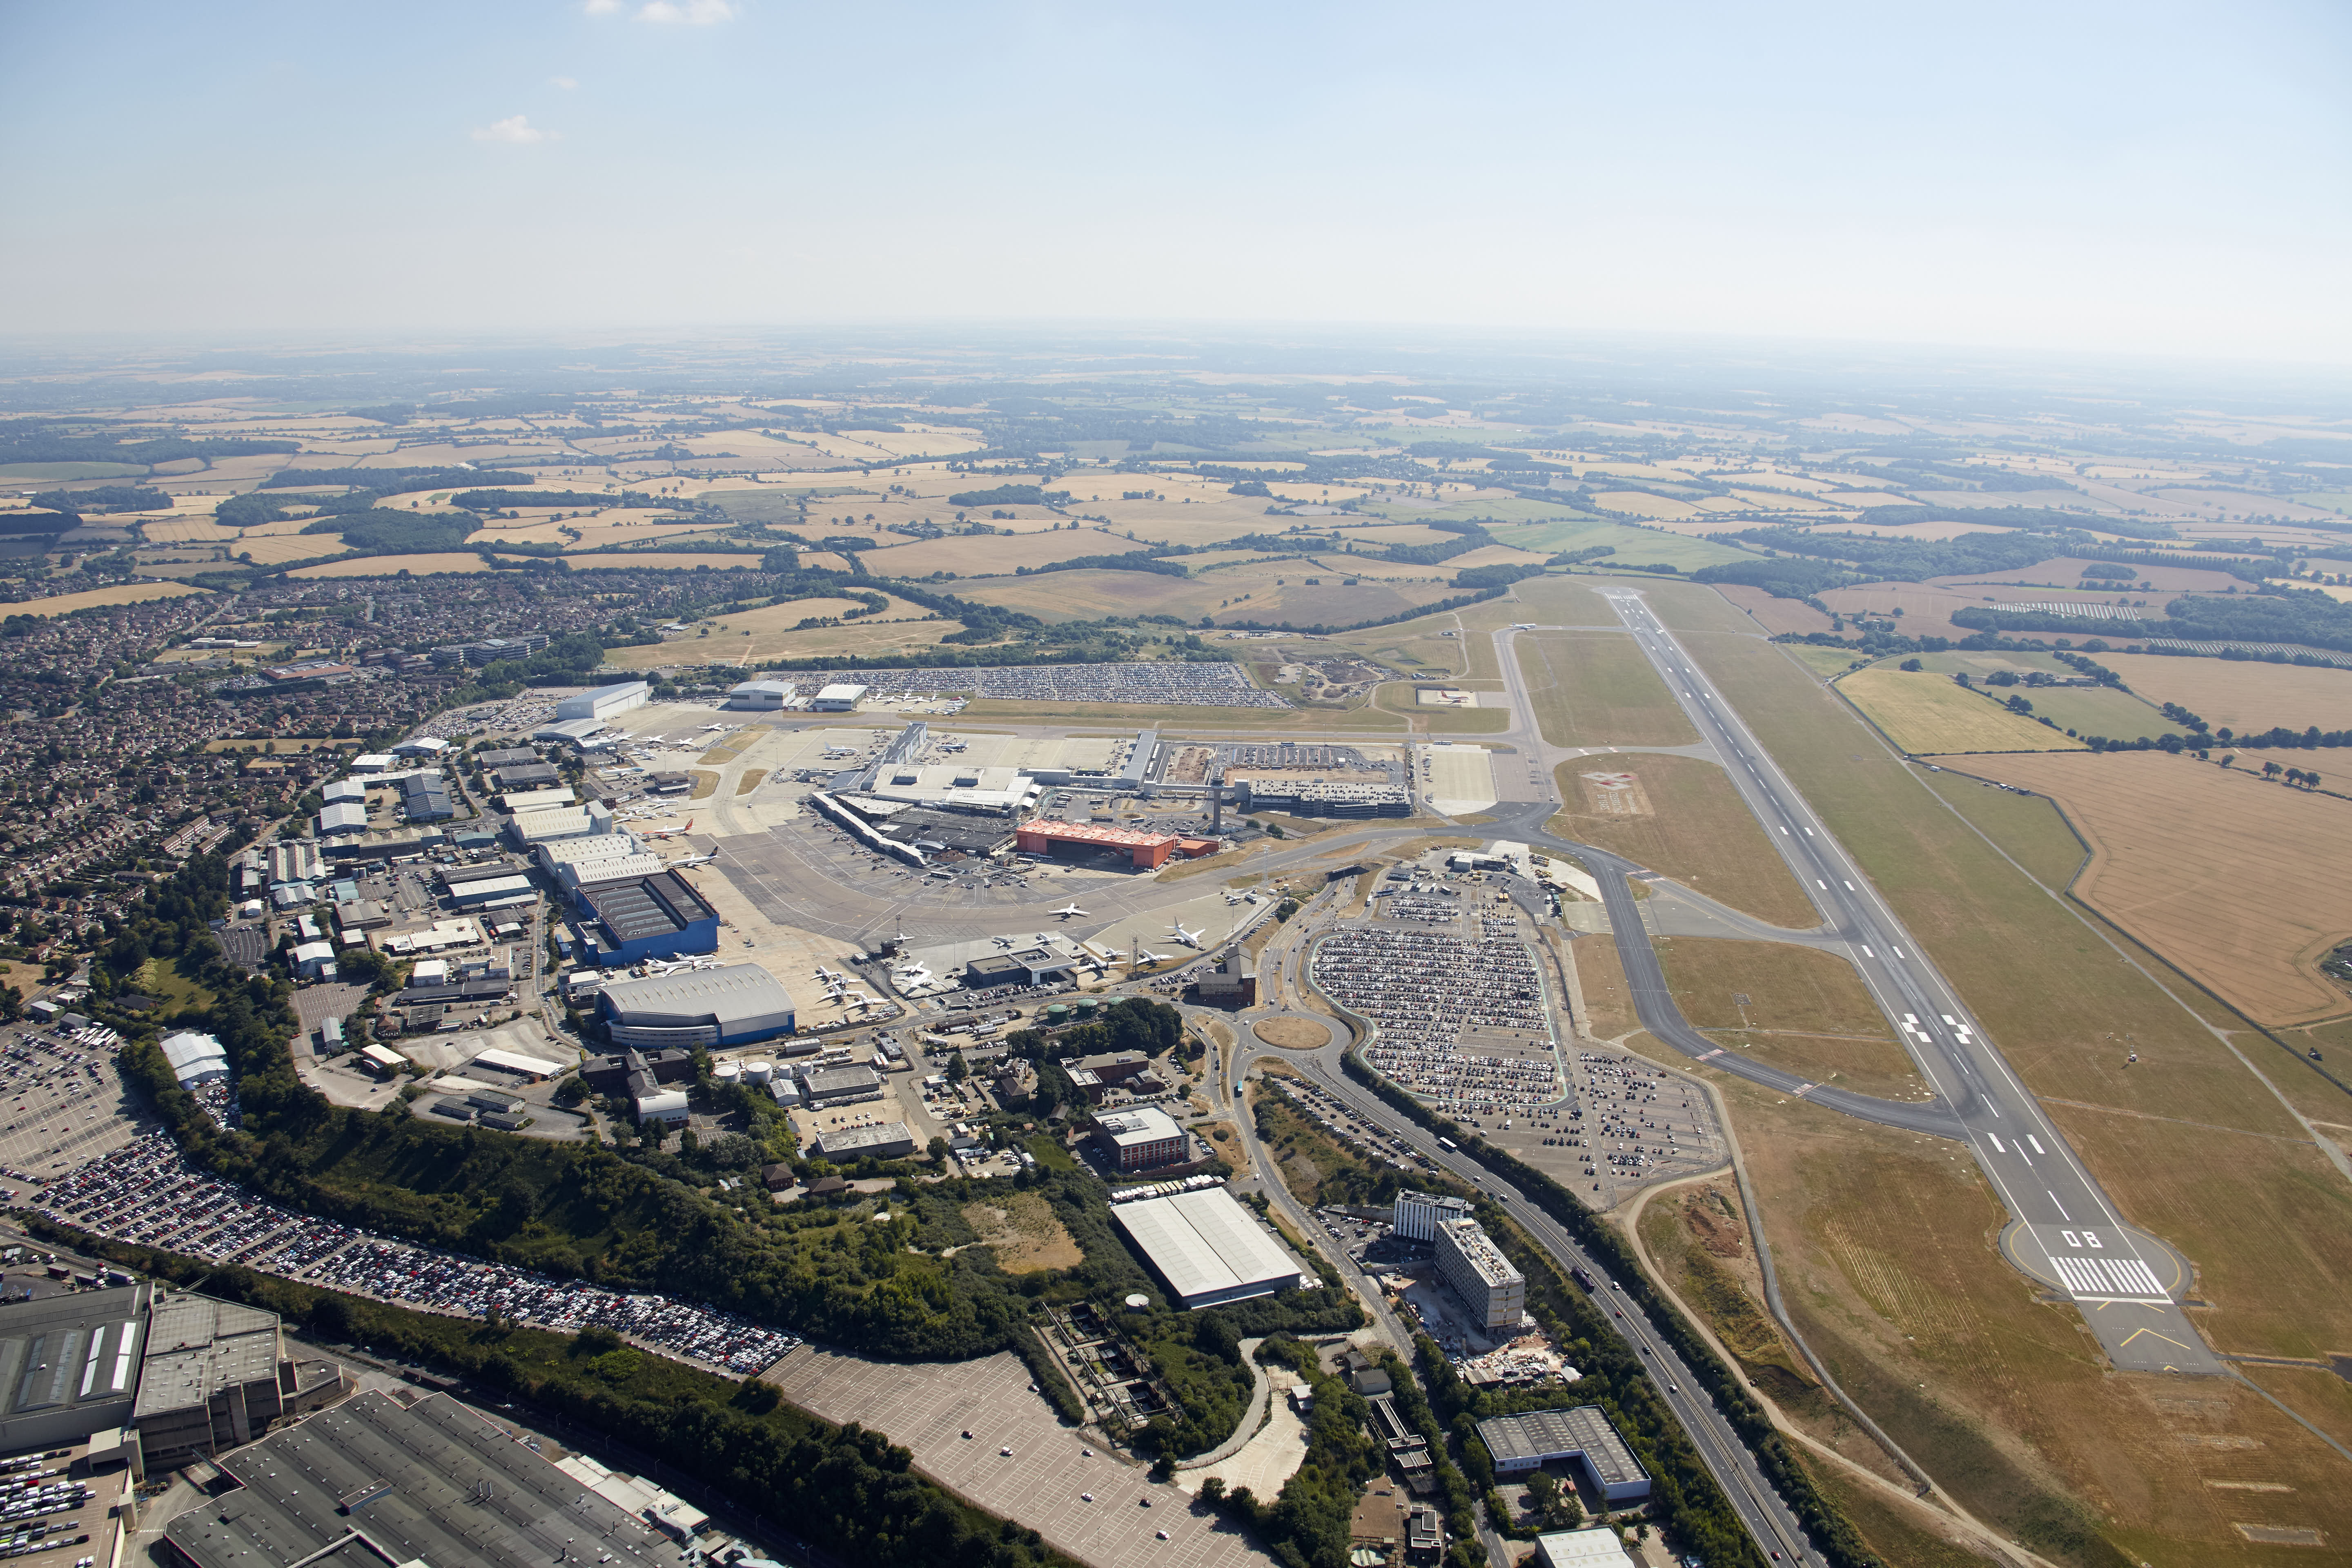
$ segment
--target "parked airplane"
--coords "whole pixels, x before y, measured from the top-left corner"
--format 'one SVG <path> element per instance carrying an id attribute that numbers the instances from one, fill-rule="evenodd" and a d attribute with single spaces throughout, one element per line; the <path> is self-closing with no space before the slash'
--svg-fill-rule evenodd
<path id="1" fill-rule="evenodd" d="M 1013 944 L 1013 939 L 1008 936 L 998 936 L 992 939 L 999 948 L 1011 948 Z"/>
<path id="2" fill-rule="evenodd" d="M 1131 964 L 1139 966 L 1162 962 L 1165 955 L 1153 954 L 1139 946 L 1131 952 Z"/>
<path id="3" fill-rule="evenodd" d="M 1086 916 L 1088 912 L 1072 902 L 1052 911 L 1054 915 L 1065 919 Z"/>
<path id="4" fill-rule="evenodd" d="M 668 861 L 667 866 L 673 869 L 695 867 L 713 863 L 718 858 L 715 854 L 701 855 L 681 858 Z"/>
<path id="5" fill-rule="evenodd" d="M 1202 949 L 1204 931 L 1190 930 L 1181 926 L 1180 922 L 1171 922 L 1171 938 L 1196 950 Z"/>
<path id="6" fill-rule="evenodd" d="M 695 819 L 689 817 L 683 826 L 674 828 L 648 829 L 640 836 L 654 840 L 664 839 L 691 832 Z"/>

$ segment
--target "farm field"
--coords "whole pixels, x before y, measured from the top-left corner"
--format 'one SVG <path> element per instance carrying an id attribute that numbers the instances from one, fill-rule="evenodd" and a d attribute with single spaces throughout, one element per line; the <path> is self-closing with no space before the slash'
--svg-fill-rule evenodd
<path id="1" fill-rule="evenodd" d="M 1530 700 L 1544 740 L 1559 746 L 1668 746 L 1697 743 L 1697 733 L 1630 634 L 1591 633 L 1520 633 L 1515 642 Z"/>
<path id="2" fill-rule="evenodd" d="M 1612 851 L 1746 913 L 1790 929 L 1811 929 L 1821 918 L 1717 764 L 1696 758 L 1650 753 L 1618 757 L 1588 757 L 1559 764 L 1555 773 L 1566 808 L 1550 819 L 1547 832 Z M 1634 776 L 1632 792 L 1583 775 Z M 1610 808 L 1633 805 L 1632 816 Z"/>
<path id="3" fill-rule="evenodd" d="M 2068 592 L 2137 597 L 2151 592 L 2188 592 L 2218 593 L 2242 585 L 2237 578 L 2220 571 L 2172 565 L 2134 567 L 2137 577 L 2118 583 L 2083 578 L 2084 570 L 2097 563 L 2079 558 L 2058 557 L 2010 571 L 1940 576 L 1925 580 L 1929 586 L 1960 588 L 1989 584 L 2063 585 Z"/>
<path id="4" fill-rule="evenodd" d="M 2352 1342 L 2352 1194 L 2269 1087 L 2213 1036 L 2207 1016 L 2269 1071 L 2303 1073 L 2307 1093 L 2344 1097 L 2153 963 L 2147 973 L 2118 962 L 2088 915 L 2032 886 L 1970 824 L 2001 835 L 2011 807 L 2039 805 L 2011 795 L 1967 815 L 1937 808 L 1938 791 L 1998 793 L 1949 774 L 1926 775 L 1891 757 L 1850 712 L 1791 665 L 1749 658 L 1749 640 L 1693 634 L 1685 644 L 1893 904 L 2033 1092 L 2105 1110 L 2083 1133 L 2082 1154 L 2126 1217 L 2162 1234 L 2200 1266 L 2202 1329 L 2226 1352 L 2305 1356 L 2321 1342 Z M 2026 842 L 2029 862 L 2046 872 L 2064 853 L 2046 815 Z M 2084 756 L 2014 758 L 2024 765 L 2138 760 Z M 2172 1205 L 2180 1181 L 2195 1176 L 2200 1203 Z M 2129 1122 L 2135 1142 L 2111 1145 L 2102 1128 Z M 2143 1166 L 2143 1135 L 2158 1136 L 2159 1159 Z M 2121 1043 L 2127 1035 L 2140 1061 L 2127 1064 Z"/>
<path id="5" fill-rule="evenodd" d="M 1855 666 L 1858 657 L 1852 649 L 1801 644 L 1778 645 L 1781 653 L 1825 681 L 1846 673 Z"/>
<path id="6" fill-rule="evenodd" d="M 1573 516 L 1565 520 L 1538 521 L 1520 527 L 1489 527 L 1496 540 L 1543 554 L 1602 546 L 1612 547 L 1617 560 L 1638 563 L 1663 563 L 1688 571 L 1707 565 L 1748 558 L 1747 552 L 1698 538 L 1610 521 Z"/>
<path id="7" fill-rule="evenodd" d="M 875 547 L 860 554 L 866 570 L 877 575 L 919 578 L 943 570 L 962 577 L 1003 575 L 1024 566 L 1034 568 L 1080 557 L 1135 553 L 1150 548 L 1145 543 L 1088 530 L 1026 533 L 1015 537 L 962 536 L 929 541 L 890 542 L 898 536 L 882 535 Z"/>
<path id="8" fill-rule="evenodd" d="M 710 637 L 688 637 L 659 644 L 609 649 L 608 662 L 632 669 L 686 664 L 732 664 L 742 668 L 778 658 L 806 658 L 835 654 L 856 656 L 887 654 L 936 647 L 943 637 L 961 627 L 959 621 L 922 618 L 925 613 L 916 609 L 913 618 L 895 618 L 888 614 L 828 627 L 793 631 L 796 619 L 750 633 L 714 629 Z M 790 606 L 809 615 L 832 614 L 822 605 L 840 601 L 810 601 Z"/>
<path id="9" fill-rule="evenodd" d="M 1818 522 L 1807 525 L 1802 531 L 1811 534 L 1870 535 L 1923 542 L 1945 541 L 1979 533 L 2011 531 L 1998 525 L 1946 520 L 1895 525 L 1874 523 L 1864 518 Z"/>
<path id="10" fill-rule="evenodd" d="M 2092 847 L 2092 858 L 2074 890 L 2078 896 L 2259 1022 L 2287 1026 L 2352 1012 L 2352 995 L 2316 972 L 2316 960 L 2352 931 L 2352 803 L 2263 781 L 2244 772 L 2154 752 L 2125 755 L 1976 759 L 1969 771 L 2052 796 Z"/>
<path id="11" fill-rule="evenodd" d="M 232 557 L 249 557 L 254 563 L 265 566 L 340 553 L 348 548 L 340 534 L 280 534 L 247 536 L 230 546 Z"/>
<path id="12" fill-rule="evenodd" d="M 1950 677 L 1926 671 L 1909 672 L 1875 665 L 1841 678 L 1835 687 L 1876 723 L 1898 749 L 1912 754 L 2082 750 L 2082 742 L 2007 709 L 1997 700 L 1960 688 Z"/>
<path id="13" fill-rule="evenodd" d="M 91 590 L 25 601 L 8 606 L 7 614 L 43 616 L 68 615 L 79 609 L 131 604 L 209 592 L 205 589 L 169 581 L 140 581 Z"/>
<path id="14" fill-rule="evenodd" d="M 1687 1020 L 1727 1047 L 1818 1081 L 1893 1100 L 1923 1098 L 1927 1089 L 1853 965 L 1832 952 L 1781 944 L 1685 937 L 1655 940 L 1671 993 Z"/>
<path id="15" fill-rule="evenodd" d="M 708 570 L 758 569 L 763 559 L 762 554 L 709 552 L 686 552 L 654 550 L 640 550 L 562 557 L 572 571 L 635 569 Z"/>
<path id="16" fill-rule="evenodd" d="M 2133 691 L 2153 703 L 2178 702 L 2215 727 L 2257 734 L 2280 726 L 2300 731 L 2315 724 L 2324 731 L 2352 728 L 2352 670 L 2173 656 L 2114 654 L 2096 655 L 2099 662 L 2115 670 Z"/>
<path id="17" fill-rule="evenodd" d="M 137 477 L 148 473 L 147 466 L 142 464 L 96 462 L 29 462 L 0 465 L 0 483 L 55 483 Z"/>
<path id="18" fill-rule="evenodd" d="M 1181 579 L 1147 573 L 1089 569 L 1010 578 L 970 578 L 952 585 L 957 595 L 1034 614 L 1050 622 L 1118 615 L 1170 614 L 1192 621 L 1206 616 L 1221 626 L 1243 621 L 1286 622 L 1295 626 L 1347 625 L 1401 613 L 1460 593 L 1444 583 L 1383 584 L 1363 579 L 1353 588 L 1342 586 L 1339 574 L 1303 569 L 1296 561 L 1223 569 L 1198 578 Z M 1307 576 L 1320 578 L 1319 585 L 1307 585 Z"/>

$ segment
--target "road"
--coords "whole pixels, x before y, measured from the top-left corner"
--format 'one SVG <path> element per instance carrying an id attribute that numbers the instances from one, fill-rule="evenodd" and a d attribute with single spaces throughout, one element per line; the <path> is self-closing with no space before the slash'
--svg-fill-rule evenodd
<path id="1" fill-rule="evenodd" d="M 1801 1086 L 1789 1089 L 1832 1109 L 1966 1142 L 2018 1226 L 2003 1240 L 2011 1260 L 2070 1295 L 2119 1369 L 2221 1375 L 2224 1370 L 2190 1325 L 2170 1291 L 2186 1285 L 2180 1260 L 2154 1238 L 2130 1229 L 1988 1035 L 1868 879 L 1638 593 L 1627 588 L 1606 595 L 1793 870 L 1937 1094 L 1939 1103 L 1890 1114 L 1891 1102 Z M 1622 876 L 1602 876 L 1603 888 L 1619 891 L 1610 910 L 1643 1024 L 1678 1048 L 1729 1071 L 1756 1066 L 1725 1055 L 1679 1023 L 1652 952 L 1640 976 L 1631 967 L 1648 942 L 1626 943 L 1623 919 L 1640 920 Z M 1501 647 L 1504 668 L 1517 668 L 1507 645 Z"/>

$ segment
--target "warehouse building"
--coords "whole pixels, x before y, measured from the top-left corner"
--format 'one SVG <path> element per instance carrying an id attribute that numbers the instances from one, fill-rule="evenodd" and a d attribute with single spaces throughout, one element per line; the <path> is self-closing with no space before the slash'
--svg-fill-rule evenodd
<path id="1" fill-rule="evenodd" d="M 531 852 L 542 870 L 560 885 L 568 889 L 584 881 L 605 880 L 588 868 L 640 854 L 643 847 L 634 835 L 622 830 L 613 833 L 536 843 Z"/>
<path id="2" fill-rule="evenodd" d="M 557 785 L 508 790 L 499 795 L 499 804 L 509 813 L 520 814 L 577 805 L 577 797 L 572 788 Z"/>
<path id="3" fill-rule="evenodd" d="M 218 1460 L 236 1488 L 171 1521 L 165 1538 L 192 1568 L 380 1568 L 388 1560 L 452 1568 L 543 1568 L 566 1559 L 611 1559 L 613 1568 L 685 1568 L 694 1549 L 673 1541 L 446 1394 L 430 1394 L 410 1407 L 371 1389 Z"/>
<path id="4" fill-rule="evenodd" d="M 731 709 L 755 710 L 778 710 L 805 707 L 794 683 L 773 679 L 758 679 L 740 683 L 729 689 L 727 706 Z"/>
<path id="5" fill-rule="evenodd" d="M 868 1126 L 837 1129 L 825 1132 L 818 1141 L 818 1149 L 824 1159 L 838 1163 L 862 1158 L 896 1159 L 911 1155 L 917 1149 L 916 1138 L 904 1122 L 893 1121 Z"/>
<path id="6" fill-rule="evenodd" d="M 1146 833 L 1129 829 L 1040 818 L 1023 825 L 1017 832 L 1018 847 L 1022 853 L 1064 857 L 1127 856 L 1134 868 L 1144 869 L 1161 868 L 1183 841 L 1176 835 Z"/>
<path id="7" fill-rule="evenodd" d="M 855 1066 L 810 1072 L 801 1083 L 805 1104 L 814 1109 L 864 1101 L 881 1098 L 881 1079 L 871 1068 Z"/>
<path id="8" fill-rule="evenodd" d="M 811 701 L 811 710 L 824 712 L 832 711 L 844 712 L 854 710 L 859 701 L 866 696 L 869 689 L 866 685 L 847 683 L 824 685 Z"/>
<path id="9" fill-rule="evenodd" d="M 363 782 L 354 777 L 344 777 L 328 781 L 322 787 L 322 799 L 329 804 L 350 802 L 364 803 L 367 787 Z"/>
<path id="10" fill-rule="evenodd" d="M 612 684 L 560 700 L 556 708 L 555 718 L 558 722 L 581 720 L 608 721 L 614 716 L 645 705 L 649 697 L 650 685 L 642 679 Z"/>
<path id="11" fill-rule="evenodd" d="M 1648 1498 L 1653 1483 L 1599 1405 L 1585 1405 L 1565 1410 L 1541 1410 L 1490 1418 L 1477 1423 L 1480 1438 L 1490 1453 L 1497 1475 L 1522 1474 L 1549 1464 L 1576 1464 L 1594 1489 L 1612 1506 Z"/>
<path id="12" fill-rule="evenodd" d="M 618 737 L 603 719 L 590 717 L 552 721 L 533 731 L 530 737 L 533 741 L 546 741 L 568 743 L 582 751 L 598 749 L 610 745 Z"/>
<path id="13" fill-rule="evenodd" d="M 1182 1161 L 1185 1151 L 1185 1135 L 1171 1117 L 1156 1107 L 1146 1106 L 1102 1113 L 1095 1117 L 1095 1141 L 1120 1172 L 1145 1171 Z"/>
<path id="14" fill-rule="evenodd" d="M 148 1302 L 147 1287 L 136 1286 L 0 1304 L 0 1451 L 77 1442 L 104 1429 L 131 1424 Z"/>
<path id="15" fill-rule="evenodd" d="M 537 759 L 536 752 L 524 752 L 520 754 L 530 760 L 520 762 L 511 762 L 495 768 L 492 776 L 499 789 L 507 792 L 531 790 L 555 786 L 562 782 L 562 774 L 556 767 Z M 511 752 L 501 752 L 497 755 L 515 755 Z"/>
<path id="16" fill-rule="evenodd" d="M 794 1005 L 783 987 L 763 967 L 740 963 L 713 969 L 686 971 L 663 976 L 609 982 L 599 994 L 600 1014 L 611 1024 L 610 1037 L 615 1045 L 679 1048 L 723 1047 L 748 1044 L 794 1032 Z"/>
<path id="17" fill-rule="evenodd" d="M 368 826 L 367 811 L 363 803 L 345 801 L 325 805 L 316 816 L 316 833 L 321 839 L 336 836 L 365 833 Z"/>
<path id="18" fill-rule="evenodd" d="M 131 1424 L 137 1429 L 143 1460 L 149 1470 L 166 1469 L 251 1442 L 276 1419 L 319 1407 L 342 1393 L 341 1370 L 331 1362 L 295 1362 L 287 1356 L 278 1318 L 268 1311 L 190 1293 L 157 1294 L 149 1316 L 145 1351 Z"/>
<path id="19" fill-rule="evenodd" d="M 535 750 L 526 747 L 507 747 L 482 750 L 475 754 L 475 759 L 480 766 L 493 771 L 542 763 L 543 760 Z"/>
<path id="20" fill-rule="evenodd" d="M 438 773 L 410 775 L 401 781 L 403 815 L 405 822 L 415 823 L 450 820 L 456 816 L 455 806 L 445 779 Z"/>
<path id="21" fill-rule="evenodd" d="M 1111 1217 L 1184 1308 L 1193 1310 L 1269 1294 L 1304 1284 L 1300 1265 L 1221 1186 L 1111 1206 Z"/>
<path id="22" fill-rule="evenodd" d="M 719 915 L 677 872 L 664 871 L 626 880 L 599 881 L 575 887 L 572 896 L 581 911 L 580 926 L 585 948 L 581 960 L 606 968 L 634 964 L 647 959 L 716 952 Z"/>
<path id="23" fill-rule="evenodd" d="M 1435 1258 L 1438 1272 L 1479 1323 L 1489 1331 L 1516 1331 L 1525 1313 L 1525 1279 L 1474 1219 L 1463 1217 L 1438 1221 L 1434 1227 Z"/>
<path id="24" fill-rule="evenodd" d="M 532 848 L 539 844 L 613 833 L 614 826 L 610 807 L 599 799 L 580 806 L 561 806 L 520 813 L 509 818 L 505 828 L 510 842 L 520 848 Z"/>

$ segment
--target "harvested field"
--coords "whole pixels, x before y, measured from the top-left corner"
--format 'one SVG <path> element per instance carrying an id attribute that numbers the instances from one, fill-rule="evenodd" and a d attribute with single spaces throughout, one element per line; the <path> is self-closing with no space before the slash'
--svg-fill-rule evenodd
<path id="1" fill-rule="evenodd" d="M 1859 662 L 1862 656 L 1850 649 L 1802 644 L 1780 644 L 1780 653 L 1824 681 L 1844 675 Z"/>
<path id="2" fill-rule="evenodd" d="M 2107 653 L 2097 656 L 2098 661 L 2115 670 L 2133 691 L 2152 703 L 2177 702 L 2217 728 L 2259 733 L 2281 726 L 2298 731 L 2315 725 L 2324 731 L 2352 728 L 2352 670 L 2200 658 Z"/>
<path id="3" fill-rule="evenodd" d="M 173 582 L 142 581 L 92 590 L 25 601 L 9 606 L 8 614 L 39 616 L 64 616 L 80 609 L 132 604 L 206 592 L 210 590 Z"/>
<path id="4" fill-rule="evenodd" d="M 2082 742 L 2005 708 L 2000 700 L 1959 687 L 1950 677 L 1928 671 L 1910 672 L 1875 665 L 1839 679 L 1835 688 L 1877 724 L 1897 748 L 1915 756 L 1953 753 L 2082 750 Z"/>
<path id="5" fill-rule="evenodd" d="M 1515 640 L 1530 701 L 1545 741 L 1559 746 L 1664 746 L 1695 744 L 1700 738 L 1630 633 L 1523 633 Z"/>
<path id="6" fill-rule="evenodd" d="M 1761 589 L 1739 584 L 1720 584 L 1717 589 L 1727 599 L 1751 616 L 1764 631 L 1772 635 L 1825 633 L 1832 629 L 1830 617 L 1801 601 L 1774 596 Z"/>
<path id="7" fill-rule="evenodd" d="M 1685 570 L 1740 559 L 1753 559 L 1745 552 L 1702 539 L 1607 520 L 1589 519 L 1571 513 L 1569 517 L 1538 521 L 1519 526 L 1489 526 L 1496 541 L 1543 554 L 1606 545 L 1614 549 L 1618 560 L 1635 563 L 1666 563 Z M 1718 521 L 1707 521 L 1710 530 L 1726 526 Z"/>
<path id="8" fill-rule="evenodd" d="M 2150 593 L 2219 593 L 2242 585 L 2239 579 L 2221 571 L 2171 565 L 2134 567 L 2137 577 L 2119 582 L 2083 578 L 2084 568 L 2099 564 L 2082 558 L 2059 557 L 2011 571 L 1941 576 L 1926 579 L 1926 585 L 1958 589 L 1987 585 L 2018 584 L 2045 587 L 2055 584 L 2074 593 L 2084 592 L 2136 597 Z"/>
<path id="9" fill-rule="evenodd" d="M 1081 1251 L 1043 1196 L 1034 1193 L 1016 1193 L 1000 1205 L 978 1203 L 965 1205 L 963 1215 L 982 1237 L 981 1244 L 993 1250 L 1000 1269 L 1015 1274 L 1076 1267 L 1084 1258 Z"/>
<path id="10" fill-rule="evenodd" d="M 1348 625 L 1401 613 L 1457 594 L 1446 582 L 1382 583 L 1363 578 L 1355 587 L 1343 586 L 1343 575 L 1305 567 L 1296 563 L 1273 563 L 1213 571 L 1197 578 L 1182 579 L 1145 573 L 1096 570 L 1063 572 L 1017 578 L 971 579 L 953 585 L 958 595 L 1032 613 L 1050 622 L 1116 615 L 1168 614 L 1193 621 L 1205 615 L 1220 626 L 1245 622 L 1282 623 L 1293 626 Z"/>
<path id="11" fill-rule="evenodd" d="M 235 542 L 230 548 L 233 556 L 250 559 L 255 564 L 268 565 L 340 553 L 350 548 L 339 534 L 280 534 L 248 536 Z"/>
<path id="12" fill-rule="evenodd" d="M 1005 575 L 1025 566 L 1033 569 L 1080 557 L 1139 553 L 1150 547 L 1146 542 L 1112 535 L 1097 528 L 1003 536 L 961 536 L 930 541 L 899 541 L 897 535 L 877 536 L 874 548 L 860 554 L 867 571 L 878 575 L 917 578 L 945 570 L 964 577 Z"/>
<path id="13" fill-rule="evenodd" d="M 1702 938 L 1658 939 L 1655 944 L 1676 1003 L 1691 1023 L 1727 1047 L 1817 1081 L 1889 1099 L 1923 1099 L 1927 1088 L 1852 964 L 1835 954 L 1809 948 Z"/>
<path id="14" fill-rule="evenodd" d="M 2052 796 L 2092 847 L 2092 858 L 2074 890 L 2078 896 L 2260 1022 L 2291 1026 L 2352 1011 L 2352 995 L 2317 972 L 2317 959 L 2352 935 L 2352 803 L 2274 784 L 2233 769 L 2154 753 L 1976 759 L 1969 771 Z"/>
<path id="15" fill-rule="evenodd" d="M 644 569 L 721 571 L 739 568 L 757 570 L 763 560 L 758 553 L 680 552 L 656 551 L 633 551 L 602 554 L 564 556 L 572 571 Z"/>
<path id="16" fill-rule="evenodd" d="M 619 647 L 608 651 L 609 661 L 625 668 L 646 668 L 685 663 L 754 664 L 769 659 L 831 652 L 859 653 L 931 646 L 961 626 L 961 622 L 933 619 L 923 608 L 886 595 L 889 605 L 875 616 L 859 617 L 835 626 L 796 630 L 803 620 L 836 618 L 862 607 L 854 600 L 829 597 L 791 601 L 713 618 L 701 624 L 709 634 L 687 636 L 656 645 Z"/>
<path id="17" fill-rule="evenodd" d="M 1656 754 L 1608 760 L 1619 771 L 1635 773 L 1653 814 L 1622 816 L 1611 809 L 1612 786 L 1581 776 L 1594 768 L 1591 758 L 1564 763 L 1557 770 L 1557 783 L 1568 807 L 1550 820 L 1547 832 L 1609 850 L 1754 916 L 1790 929 L 1811 929 L 1821 919 L 1718 765 L 1696 758 Z"/>

